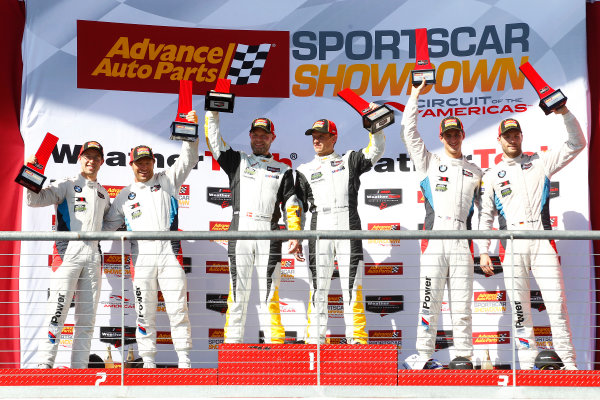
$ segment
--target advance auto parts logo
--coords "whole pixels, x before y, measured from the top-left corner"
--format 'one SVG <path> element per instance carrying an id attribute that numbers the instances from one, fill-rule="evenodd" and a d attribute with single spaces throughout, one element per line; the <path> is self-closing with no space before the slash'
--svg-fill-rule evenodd
<path id="1" fill-rule="evenodd" d="M 476 345 L 502 344 L 510 344 L 510 331 L 499 331 L 497 332 L 473 332 L 473 344 Z"/>
<path id="2" fill-rule="evenodd" d="M 474 292 L 474 299 L 473 312 L 478 313 L 502 313 L 506 311 L 506 293 L 505 289 L 500 291 L 488 291 Z"/>
<path id="3" fill-rule="evenodd" d="M 232 86 L 231 91 L 238 96 L 253 97 L 289 97 L 289 31 L 230 30 L 172 27 L 90 21 L 78 20 L 77 25 L 77 88 L 169 93 L 178 93 L 180 80 L 194 81 L 193 94 L 203 94 L 215 87 L 216 80 L 220 78 L 231 79 Z"/>
<path id="4" fill-rule="evenodd" d="M 400 223 L 368 223 L 368 230 L 379 231 L 385 231 L 400 230 Z M 393 239 L 389 240 L 383 239 L 369 239 L 368 242 L 370 244 L 376 244 L 387 247 L 392 246 L 400 246 L 400 239 Z"/>
<path id="5" fill-rule="evenodd" d="M 368 330 L 368 344 L 382 345 L 389 344 L 397 345 L 400 350 L 402 346 L 402 330 Z"/>

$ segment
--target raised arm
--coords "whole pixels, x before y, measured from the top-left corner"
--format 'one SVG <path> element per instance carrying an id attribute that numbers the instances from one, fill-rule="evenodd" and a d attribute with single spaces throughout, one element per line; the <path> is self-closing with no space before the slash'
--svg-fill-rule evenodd
<path id="1" fill-rule="evenodd" d="M 568 110 L 566 106 L 562 106 L 553 113 L 562 115 L 564 123 L 568 136 L 567 140 L 558 148 L 549 150 L 545 153 L 541 153 L 541 157 L 544 162 L 546 175 L 550 177 L 569 163 L 580 153 L 585 149 L 586 141 L 584 134 L 578 121 L 574 115 Z"/>
<path id="2" fill-rule="evenodd" d="M 402 117 L 400 135 L 407 149 L 409 155 L 417 171 L 422 173 L 426 173 L 432 155 L 427 149 L 417 129 L 418 107 L 418 98 L 425 85 L 424 79 L 419 87 L 413 87 Z"/>
<path id="3" fill-rule="evenodd" d="M 167 178 L 177 191 L 187 178 L 192 170 L 198 162 L 198 148 L 199 140 L 193 141 L 195 142 L 182 141 L 181 153 L 174 164 L 165 171 Z M 193 109 L 187 116 L 188 121 L 196 123 L 199 121 L 195 111 Z"/>

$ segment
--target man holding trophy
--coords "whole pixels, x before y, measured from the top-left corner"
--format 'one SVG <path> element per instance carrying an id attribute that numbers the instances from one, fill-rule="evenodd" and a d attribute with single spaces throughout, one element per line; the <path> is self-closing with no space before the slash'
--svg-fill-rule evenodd
<path id="1" fill-rule="evenodd" d="M 53 368 L 64 323 L 73 298 L 75 302 L 75 320 L 71 358 L 71 368 L 87 368 L 101 285 L 101 257 L 98 240 L 92 241 L 57 241 L 54 245 L 51 270 L 47 317 L 44 326 L 48 326 L 47 336 L 38 347 L 37 368 Z M 109 210 L 110 202 L 106 189 L 97 182 L 97 175 L 104 160 L 103 147 L 97 141 L 88 141 L 82 146 L 79 156 L 80 174 L 75 177 L 54 181 L 37 193 L 27 188 L 26 199 L 28 206 L 37 207 L 56 205 L 56 231 L 100 231 L 104 217 Z M 28 164 L 37 165 L 39 160 L 35 155 L 27 158 Z"/>
<path id="2" fill-rule="evenodd" d="M 297 196 L 302 205 L 303 215 L 308 211 L 312 213 L 310 228 L 318 230 L 361 230 L 361 223 L 357 208 L 360 183 L 360 175 L 368 171 L 381 157 L 384 151 L 385 141 L 383 130 L 369 133 L 369 144 L 364 149 L 340 155 L 333 150 L 338 138 L 337 126 L 331 120 L 321 119 L 314 123 L 310 129 L 306 130 L 305 135 L 311 136 L 314 150 L 316 154 L 313 160 L 297 167 L 296 190 Z M 311 290 L 309 295 L 308 318 L 308 325 L 305 339 L 307 343 L 325 343 L 328 315 L 328 296 L 332 275 L 335 269 L 335 260 L 337 258 L 343 294 L 344 317 L 346 328 L 346 340 L 348 344 L 367 344 L 367 339 L 364 298 L 362 290 L 362 279 L 364 266 L 362 244 L 361 240 L 320 240 L 318 250 L 315 241 L 311 240 L 309 244 L 309 265 Z M 296 241 L 291 241 L 297 258 L 301 258 L 301 245 Z M 372 103 L 366 105 L 370 111 L 382 108 Z"/>
<path id="3" fill-rule="evenodd" d="M 456 116 L 442 119 L 439 130 L 439 137 L 444 147 L 444 153 L 438 155 L 429 152 L 417 129 L 418 98 L 426 83 L 424 78 L 418 87 L 413 87 L 401 124 L 401 136 L 418 174 L 426 212 L 424 230 L 462 230 L 471 229 L 471 220 L 475 205 L 479 206 L 479 194 L 482 172 L 480 168 L 466 160 L 462 152 L 462 145 L 465 135 L 462 123 Z M 454 357 L 462 357 L 470 360 L 473 356 L 471 302 L 473 290 L 473 258 L 469 241 L 456 239 L 430 241 L 423 239 L 421 243 L 420 272 L 420 305 L 418 321 L 416 348 L 418 355 L 413 367 L 420 370 L 435 352 L 438 320 L 441 310 L 444 288 L 447 284 L 452 316 L 452 326 L 454 349 Z"/>
<path id="4" fill-rule="evenodd" d="M 158 288 L 162 291 L 171 326 L 171 335 L 178 358 L 178 368 L 191 368 L 189 353 L 192 347 L 191 328 L 188 316 L 187 295 L 187 283 L 184 271 L 177 259 L 180 247 L 180 241 L 156 240 L 145 240 L 131 242 L 132 268 L 132 278 L 136 305 L 137 319 L 136 339 L 139 353 L 143 360 L 144 368 L 155 368 L 156 346 L 157 333 L 156 328 L 156 320 Z M 106 218 L 104 229 L 109 230 L 117 229 L 125 222 L 128 230 L 137 231 L 161 231 L 178 230 L 178 197 L 180 188 L 198 161 L 198 138 L 193 141 L 183 139 L 181 153 L 173 165 L 164 171 L 154 173 L 155 158 L 151 148 L 144 145 L 134 147 L 130 154 L 130 163 L 134 176 L 134 182 L 122 189 L 114 201 Z M 195 110 L 185 113 L 186 125 L 197 124 L 198 119 Z"/>
<path id="5" fill-rule="evenodd" d="M 275 160 L 270 153 L 270 148 L 276 136 L 273 122 L 266 118 L 257 118 L 252 122 L 249 134 L 252 154 L 234 150 L 224 141 L 221 135 L 219 123 L 219 113 L 207 107 L 205 126 L 206 139 L 213 156 L 228 176 L 232 197 L 233 213 L 230 230 L 251 231 L 279 230 L 278 222 L 282 214 L 290 230 L 299 230 L 298 204 L 294 195 L 293 171 L 289 166 Z M 277 240 L 229 240 L 228 247 L 230 282 L 224 339 L 224 343 L 243 343 L 245 326 L 253 270 L 256 266 L 259 284 L 259 323 L 263 333 L 265 343 L 284 343 L 285 333 L 281 322 L 279 300 L 279 289 L 281 266 L 282 242 Z"/>
<path id="6" fill-rule="evenodd" d="M 523 154 L 521 147 L 523 139 L 522 127 L 517 120 L 511 118 L 503 120 L 499 126 L 497 139 L 503 150 L 502 161 L 485 172 L 482 185 L 482 207 L 479 230 L 492 230 L 494 215 L 498 215 L 500 229 L 517 230 L 536 230 L 551 229 L 549 205 L 550 178 L 574 159 L 586 146 L 585 137 L 577 120 L 564 104 L 552 111 L 562 116 L 568 136 L 567 140 L 557 149 L 530 155 Z M 530 269 L 542 293 L 550 322 L 554 348 L 562 360 L 566 369 L 576 369 L 575 351 L 573 347 L 561 268 L 554 240 L 514 240 L 514 247 L 501 240 L 501 259 L 507 253 L 514 253 L 514 266 L 512 260 L 503 264 L 505 286 L 514 311 L 514 322 L 516 341 L 521 369 L 532 369 L 537 353 L 531 311 L 529 273 Z M 490 240 L 481 240 L 478 244 L 481 255 L 481 267 L 492 270 L 492 262 L 488 254 Z"/>

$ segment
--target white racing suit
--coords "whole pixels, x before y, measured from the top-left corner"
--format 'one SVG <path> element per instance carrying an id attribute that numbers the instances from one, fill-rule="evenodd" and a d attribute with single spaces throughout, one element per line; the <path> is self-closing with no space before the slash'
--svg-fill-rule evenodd
<path id="1" fill-rule="evenodd" d="M 569 138 L 560 148 L 530 155 L 523 154 L 513 159 L 503 157 L 502 161 L 485 172 L 482 185 L 482 208 L 479 230 L 492 230 L 494 216 L 498 214 L 500 229 L 517 230 L 536 230 L 551 229 L 549 208 L 550 178 L 571 161 L 585 148 L 585 138 L 579 124 L 574 115 L 569 112 L 563 118 Z M 561 269 L 554 241 L 542 240 L 514 240 L 514 249 L 502 240 L 500 254 L 503 263 L 504 281 L 514 312 L 515 342 L 517 347 L 521 369 L 532 369 L 537 352 L 531 313 L 529 270 L 533 273 L 544 300 L 551 327 L 554 348 L 567 369 L 575 369 L 575 352 L 573 346 Z M 477 241 L 481 253 L 488 253 L 490 240 Z M 514 266 L 510 256 L 503 256 L 514 252 Z"/>
<path id="2" fill-rule="evenodd" d="M 62 331 L 72 300 L 75 300 L 75 319 L 71 359 L 71 368 L 88 368 L 90 348 L 94 330 L 96 313 L 101 286 L 101 256 L 98 241 L 57 241 L 54 246 L 50 283 L 47 318 L 44 326 L 48 326 L 47 336 L 38 347 L 37 363 L 44 367 L 52 367 L 56 357 Z M 109 194 L 99 183 L 88 180 L 79 174 L 78 176 L 53 182 L 37 194 L 27 189 L 27 205 L 34 207 L 41 207 L 55 204 L 56 208 L 56 230 L 60 232 L 65 231 L 101 231 L 103 219 L 110 206 Z"/>
<path id="3" fill-rule="evenodd" d="M 371 169 L 383 154 L 385 145 L 385 134 L 381 131 L 375 134 L 369 134 L 370 141 L 367 147 L 358 151 L 350 151 L 341 156 L 335 152 L 325 157 L 317 156 L 311 161 L 297 167 L 296 194 L 303 207 L 303 213 L 311 212 L 311 230 L 361 230 L 361 223 L 357 208 L 361 175 Z M 366 331 L 365 308 L 362 284 L 364 269 L 362 240 L 320 240 L 318 250 L 314 240 L 309 240 L 309 251 L 310 289 L 308 311 L 308 321 L 305 339 L 307 343 L 324 343 L 327 329 L 328 315 L 328 297 L 332 275 L 335 269 L 335 259 L 338 263 L 342 294 L 347 344 L 367 344 L 368 339 Z"/>
<path id="4" fill-rule="evenodd" d="M 191 327 L 188 316 L 187 293 L 187 282 L 183 268 L 177 258 L 180 247 L 180 241 L 156 240 L 144 240 L 131 242 L 132 269 L 131 271 L 137 316 L 136 342 L 145 367 L 153 367 L 155 362 L 157 333 L 156 320 L 159 287 L 162 292 L 171 327 L 171 335 L 174 347 L 178 355 L 180 367 L 189 367 L 189 352 L 192 346 Z M 121 226 L 124 220 L 128 231 L 161 231 L 178 230 L 178 199 L 180 188 L 198 161 L 198 141 L 192 142 L 183 141 L 181 154 L 173 165 L 165 170 L 154 174 L 150 181 L 133 183 L 122 189 L 114 201 L 106 218 L 104 229 L 113 230 Z"/>
<path id="5" fill-rule="evenodd" d="M 434 353 L 439 318 L 445 285 L 448 289 L 448 297 L 452 320 L 453 346 L 453 358 L 459 356 L 471 358 L 473 354 L 471 308 L 473 292 L 473 275 L 474 269 L 472 249 L 470 241 L 463 239 L 426 240 L 421 241 L 419 310 L 416 349 L 419 354 L 419 359 L 425 363 Z M 474 206 L 479 205 L 479 193 L 482 174 L 481 169 L 464 158 L 454 159 L 444 154 L 440 155 L 429 153 L 417 130 L 417 121 L 418 109 L 417 102 L 411 97 L 407 104 L 401 123 L 401 137 L 404 142 L 418 174 L 426 211 L 424 230 L 462 230 L 471 229 L 471 220 L 474 210 Z"/>
<path id="6" fill-rule="evenodd" d="M 222 138 L 219 127 L 219 115 L 215 112 L 207 112 L 205 126 L 206 139 L 213 157 L 228 176 L 232 197 L 233 215 L 229 230 L 252 231 L 279 230 L 278 221 L 283 213 L 289 229 L 299 230 L 299 207 L 294 195 L 293 171 L 285 164 L 277 161 L 271 156 L 266 157 L 233 150 Z M 282 241 L 268 240 L 229 240 L 228 245 L 230 280 L 224 336 L 225 343 L 243 343 L 253 269 L 256 268 L 259 285 L 259 323 L 266 343 L 284 343 L 285 334 L 280 315 L 279 290 L 281 269 Z"/>

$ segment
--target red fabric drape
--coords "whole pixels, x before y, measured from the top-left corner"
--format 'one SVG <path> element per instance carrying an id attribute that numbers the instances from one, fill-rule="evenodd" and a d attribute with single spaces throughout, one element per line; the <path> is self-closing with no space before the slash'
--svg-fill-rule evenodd
<path id="1" fill-rule="evenodd" d="M 597 136 L 600 126 L 600 55 L 597 50 L 600 45 L 600 2 L 587 3 L 587 49 L 591 118 L 590 122 L 591 132 L 589 147 L 590 160 L 589 167 L 590 218 L 592 230 L 600 230 L 600 210 L 598 206 L 600 199 L 600 189 L 597 185 L 600 181 L 600 165 L 594 161 L 594 154 L 600 155 L 600 141 Z M 595 241 L 594 245 L 595 283 L 594 287 L 595 291 L 596 317 L 596 323 L 594 369 L 600 369 L 600 335 L 600 294 L 597 290 L 600 286 L 600 241 Z"/>
<path id="2" fill-rule="evenodd" d="M 22 67 L 21 44 L 25 20 L 25 4 L 17 0 L 1 0 L 0 5 L 0 74 L 0 129 L 2 140 L 0 148 L 0 157 L 3 172 L 0 176 L 0 187 L 5 188 L 0 209 L 0 231 L 13 231 L 21 229 L 21 213 L 22 191 L 20 186 L 14 183 L 14 179 L 23 163 L 23 141 L 19 129 Z M 20 364 L 18 275 L 19 267 L 20 242 L 0 241 L 0 309 L 0 368 L 18 368 Z"/>

